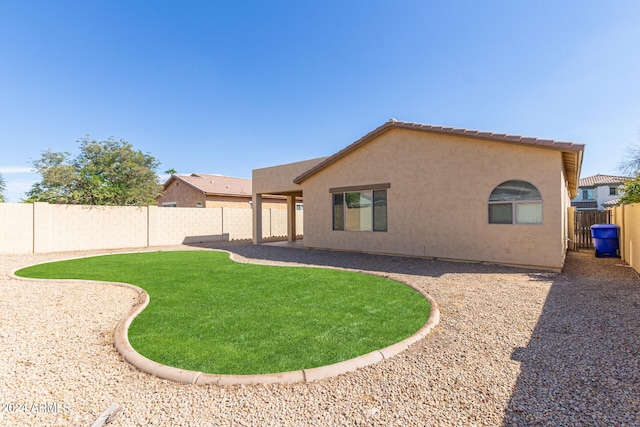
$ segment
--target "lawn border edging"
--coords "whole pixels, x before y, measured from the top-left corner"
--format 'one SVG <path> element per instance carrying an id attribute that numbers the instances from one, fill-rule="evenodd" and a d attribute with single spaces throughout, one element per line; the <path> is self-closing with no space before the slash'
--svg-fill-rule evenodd
<path id="1" fill-rule="evenodd" d="M 142 288 L 129 283 L 70 279 L 35 279 L 16 276 L 14 272 L 27 267 L 21 267 L 8 274 L 13 279 L 34 281 L 96 283 L 130 288 L 138 294 L 138 301 L 133 307 L 117 324 L 114 330 L 114 346 L 124 359 L 139 370 L 161 378 L 188 384 L 214 384 L 222 386 L 268 384 L 289 384 L 316 381 L 334 377 L 372 365 L 393 357 L 409 348 L 413 344 L 425 338 L 440 321 L 440 312 L 436 302 L 429 294 L 414 286 L 395 279 L 391 279 L 415 290 L 428 300 L 430 305 L 430 313 L 426 323 L 415 333 L 406 339 L 386 347 L 354 358 L 329 365 L 314 368 L 278 373 L 241 375 L 211 374 L 177 368 L 156 362 L 145 357 L 136 351 L 131 345 L 128 338 L 128 330 L 132 322 L 150 303 L 150 295 Z M 332 267 L 315 266 L 311 268 L 339 269 L 384 277 L 387 275 L 367 271 Z M 240 259 L 232 252 L 220 249 L 212 249 L 216 251 L 228 253 L 231 260 L 240 263 L 250 263 Z M 101 256 L 99 253 L 75 258 L 69 258 L 64 260 Z M 284 264 L 280 266 L 289 266 L 310 267 L 295 264 Z M 271 265 L 267 263 L 251 262 L 256 264 Z"/>

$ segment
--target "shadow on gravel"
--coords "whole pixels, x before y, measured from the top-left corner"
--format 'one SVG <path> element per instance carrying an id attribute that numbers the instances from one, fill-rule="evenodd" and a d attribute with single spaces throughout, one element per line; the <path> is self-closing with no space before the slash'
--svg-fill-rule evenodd
<path id="1" fill-rule="evenodd" d="M 256 245 L 244 242 L 217 242 L 215 243 L 189 244 L 195 247 L 227 250 L 250 259 L 279 262 L 288 262 L 302 264 L 314 267 L 321 267 L 326 266 L 359 270 L 365 270 L 383 273 L 390 273 L 438 277 L 448 273 L 494 274 L 498 273 L 511 274 L 525 272 L 529 273 L 533 271 L 490 264 L 455 262 L 423 258 L 381 255 L 362 253 L 285 247 L 265 245 Z"/>
<path id="2" fill-rule="evenodd" d="M 521 363 L 521 371 L 504 417 L 503 426 L 592 426 L 640 426 L 640 280 L 634 271 L 618 259 L 608 258 L 596 259 L 591 251 L 569 253 L 564 270 L 553 282 L 539 320 L 527 347 L 515 349 L 512 358 Z"/>

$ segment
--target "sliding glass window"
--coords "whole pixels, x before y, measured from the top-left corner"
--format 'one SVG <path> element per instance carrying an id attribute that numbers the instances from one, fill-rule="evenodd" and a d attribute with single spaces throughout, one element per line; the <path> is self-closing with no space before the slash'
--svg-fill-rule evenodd
<path id="1" fill-rule="evenodd" d="M 387 190 L 365 190 L 363 191 L 357 191 L 335 192 L 332 194 L 333 204 L 333 230 L 360 231 L 387 231 Z"/>

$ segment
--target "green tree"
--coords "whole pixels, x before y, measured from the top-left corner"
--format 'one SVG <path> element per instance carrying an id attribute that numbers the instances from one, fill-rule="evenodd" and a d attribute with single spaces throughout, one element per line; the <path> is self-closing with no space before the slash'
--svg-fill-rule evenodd
<path id="1" fill-rule="evenodd" d="M 155 205 L 155 199 L 162 191 L 156 172 L 159 163 L 153 156 L 134 149 L 131 144 L 123 140 L 116 141 L 112 138 L 98 142 L 87 136 L 78 141 L 80 145 L 80 154 L 73 159 L 68 152 L 54 152 L 50 150 L 43 152 L 41 158 L 33 162 L 36 171 L 41 175 L 42 180 L 34 185 L 27 194 L 29 202 L 43 202 L 67 204 L 139 206 L 144 205 Z"/>
<path id="2" fill-rule="evenodd" d="M 619 200 L 621 204 L 627 204 L 640 203 L 640 174 L 634 178 L 628 180 L 623 184 L 622 191 L 621 189 L 622 194 Z"/>
<path id="3" fill-rule="evenodd" d="M 0 203 L 1 203 L 5 202 L 5 198 L 6 184 L 2 175 L 0 173 Z"/>

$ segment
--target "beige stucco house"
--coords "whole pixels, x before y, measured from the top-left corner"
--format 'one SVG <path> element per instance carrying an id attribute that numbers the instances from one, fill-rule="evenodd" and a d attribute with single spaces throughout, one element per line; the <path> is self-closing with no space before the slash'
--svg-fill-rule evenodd
<path id="1" fill-rule="evenodd" d="M 563 267 L 569 234 L 570 201 L 576 196 L 584 149 L 583 144 L 390 120 L 352 144 L 329 157 L 267 168 L 253 170 L 254 236 L 254 243 L 260 243 L 262 226 L 260 213 L 263 196 L 280 195 L 288 197 L 289 219 L 294 206 L 295 197 L 305 197 L 304 243 L 305 247 L 513 265 L 558 270 Z M 289 221 L 289 240 L 296 239 L 295 221 Z"/>
<path id="2" fill-rule="evenodd" d="M 252 209 L 252 179 L 238 178 L 212 174 L 194 173 L 190 175 L 172 175 L 165 183 L 163 187 L 163 194 L 156 199 L 158 206 L 164 207 L 242 208 Z M 281 196 L 271 196 L 265 202 L 263 207 L 273 209 L 286 209 L 286 199 Z M 300 199 L 297 206 L 300 208 Z"/>

